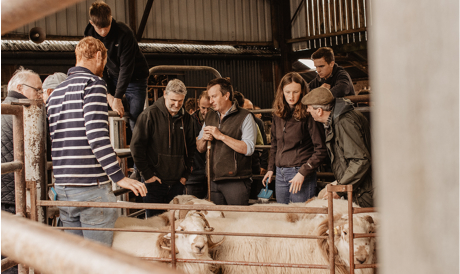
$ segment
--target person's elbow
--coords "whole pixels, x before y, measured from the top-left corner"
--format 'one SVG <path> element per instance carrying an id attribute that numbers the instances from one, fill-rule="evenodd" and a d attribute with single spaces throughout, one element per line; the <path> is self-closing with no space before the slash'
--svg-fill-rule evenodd
<path id="1" fill-rule="evenodd" d="M 254 154 L 255 148 L 255 142 L 244 142 L 245 148 L 244 147 L 243 151 L 246 151 L 245 156 L 252 156 L 253 152 Z"/>

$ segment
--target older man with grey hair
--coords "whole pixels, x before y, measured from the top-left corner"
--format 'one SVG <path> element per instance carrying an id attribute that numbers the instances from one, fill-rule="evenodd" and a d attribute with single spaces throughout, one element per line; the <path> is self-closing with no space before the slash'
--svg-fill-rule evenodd
<path id="1" fill-rule="evenodd" d="M 21 66 L 13 75 L 8 84 L 8 95 L 2 103 L 7 103 L 16 102 L 20 99 L 41 99 L 43 91 L 42 88 L 42 82 L 38 74 L 31 70 L 25 69 Z M 13 115 L 1 115 L 1 163 L 5 163 L 13 161 Z M 15 214 L 15 190 L 14 173 L 1 174 L 1 209 Z"/>
<path id="2" fill-rule="evenodd" d="M 148 191 L 147 196 L 143 198 L 145 203 L 169 203 L 175 196 L 183 194 L 184 190 L 184 186 L 191 172 L 193 158 L 196 148 L 193 124 L 191 116 L 182 108 L 187 91 L 183 82 L 177 79 L 169 81 L 164 96 L 158 99 L 154 104 L 143 111 L 138 118 L 133 134 L 130 146 L 134 162 L 141 174 L 142 180 L 146 185 Z M 148 217 L 164 212 L 160 210 L 147 210 Z"/>

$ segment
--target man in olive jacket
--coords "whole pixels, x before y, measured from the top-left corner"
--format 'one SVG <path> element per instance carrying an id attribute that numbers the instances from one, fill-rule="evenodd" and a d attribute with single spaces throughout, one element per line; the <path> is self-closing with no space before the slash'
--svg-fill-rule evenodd
<path id="1" fill-rule="evenodd" d="M 374 191 L 372 180 L 371 159 L 370 128 L 367 119 L 358 111 L 354 110 L 353 103 L 347 99 L 341 98 L 335 99 L 329 89 L 320 87 L 313 90 L 302 98 L 302 103 L 308 106 L 307 110 L 316 121 L 323 123 L 326 131 L 326 145 L 331 162 L 332 169 L 338 185 L 353 185 L 353 201 L 362 207 L 374 207 L 373 199 Z M 346 193 L 334 193 L 334 198 L 346 197 Z"/>
<path id="2" fill-rule="evenodd" d="M 151 106 L 144 110 L 139 117 L 134 130 L 130 146 L 134 161 L 142 176 L 142 179 L 145 183 L 148 191 L 147 195 L 143 199 L 145 203 L 169 203 L 175 196 L 183 194 L 184 190 L 184 186 L 191 172 L 194 155 L 196 148 L 194 128 L 191 116 L 182 108 L 187 91 L 183 82 L 177 79 L 170 80 L 165 90 L 165 95 L 159 99 Z M 164 212 L 161 210 L 147 210 L 148 217 Z"/>

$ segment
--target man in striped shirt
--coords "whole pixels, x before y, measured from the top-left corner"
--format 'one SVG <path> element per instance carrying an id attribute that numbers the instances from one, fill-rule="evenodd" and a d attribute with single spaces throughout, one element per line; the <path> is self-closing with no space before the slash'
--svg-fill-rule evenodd
<path id="1" fill-rule="evenodd" d="M 106 84 L 101 77 L 107 58 L 107 51 L 103 43 L 92 37 L 86 37 L 80 41 L 75 50 L 77 62 L 75 67 L 68 70 L 68 78 L 57 87 L 47 100 L 47 114 L 49 121 L 52 149 L 53 170 L 55 179 L 55 187 L 57 194 L 57 200 L 63 201 L 90 202 L 117 202 L 112 190 L 111 181 L 115 182 L 121 187 L 130 189 L 137 195 L 145 196 L 147 192 L 145 185 L 137 181 L 125 177 L 119 166 L 113 149 L 110 143 L 108 131 L 108 113 Z M 117 218 L 117 209 L 107 208 L 60 207 L 60 217 L 65 227 L 77 227 L 112 228 Z M 68 232 L 109 245 L 112 244 L 113 231 L 73 230 Z"/>

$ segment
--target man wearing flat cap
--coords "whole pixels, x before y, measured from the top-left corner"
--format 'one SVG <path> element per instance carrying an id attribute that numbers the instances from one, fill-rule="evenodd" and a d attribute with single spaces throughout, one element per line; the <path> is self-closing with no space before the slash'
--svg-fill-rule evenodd
<path id="1" fill-rule="evenodd" d="M 43 100 L 45 104 L 47 100 L 56 87 L 60 84 L 65 80 L 67 79 L 67 75 L 61 72 L 57 72 L 53 74 L 48 76 L 44 81 L 42 87 L 44 92 L 43 96 Z"/>
<path id="2" fill-rule="evenodd" d="M 334 98 L 330 90 L 324 87 L 320 87 L 313 90 L 302 98 L 301 102 L 307 106 L 307 110 L 315 120 L 324 124 L 326 136 L 326 145 L 331 162 L 331 166 L 338 185 L 353 185 L 353 201 L 362 207 L 374 207 L 373 199 L 374 189 L 372 181 L 371 158 L 370 129 L 368 121 L 359 111 L 355 110 L 353 104 L 350 100 L 342 98 Z M 346 193 L 334 193 L 334 198 L 346 197 Z M 320 197 L 325 195 L 320 193 Z"/>

